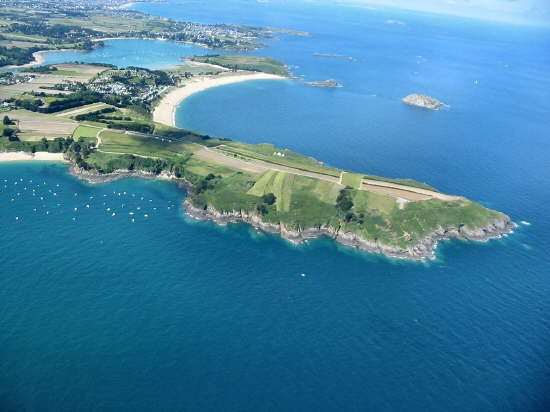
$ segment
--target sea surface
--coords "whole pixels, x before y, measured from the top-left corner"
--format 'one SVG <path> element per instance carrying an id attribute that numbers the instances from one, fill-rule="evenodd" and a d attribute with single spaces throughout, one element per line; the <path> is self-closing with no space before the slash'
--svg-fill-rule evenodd
<path id="1" fill-rule="evenodd" d="M 181 105 L 176 118 L 179 126 L 250 142 L 269 142 L 306 153 L 335 166 L 387 176 L 408 177 L 427 182 L 445 192 L 463 195 L 508 214 L 519 224 L 515 234 L 483 244 L 454 241 L 440 244 L 437 260 L 424 263 L 400 262 L 346 248 L 322 239 L 298 247 L 242 224 L 224 227 L 188 219 L 182 211 L 183 190 L 168 182 L 131 179 L 93 186 L 69 176 L 66 166 L 46 162 L 0 164 L 0 411 L 398 411 L 550 411 L 550 140 L 550 73 L 550 30 L 400 12 L 306 2 L 203 1 L 170 1 L 166 3 L 136 3 L 135 9 L 182 20 L 277 26 L 312 32 L 309 38 L 281 35 L 256 54 L 278 57 L 307 81 L 335 79 L 344 85 L 338 89 L 316 88 L 294 81 L 257 81 L 217 88 L 192 96 Z M 101 61 L 96 53 L 111 53 L 105 62 L 158 68 L 177 63 L 180 56 L 197 50 L 173 42 L 111 41 L 108 48 L 90 53 L 90 61 Z M 407 107 L 399 99 L 414 91 L 435 96 L 451 106 L 437 113 Z M 312 56 L 314 52 L 350 55 L 352 60 Z"/>
<path id="2" fill-rule="evenodd" d="M 181 42 L 173 42 L 158 40 L 124 39 L 118 39 L 116 40 L 107 40 L 103 41 L 104 46 L 90 51 L 61 51 L 44 53 L 45 64 L 52 64 L 69 62 L 100 63 L 113 64 L 121 68 L 131 66 L 142 67 L 154 70 L 173 67 L 183 63 L 182 58 L 190 56 L 207 54 L 208 50 L 204 48 Z"/>

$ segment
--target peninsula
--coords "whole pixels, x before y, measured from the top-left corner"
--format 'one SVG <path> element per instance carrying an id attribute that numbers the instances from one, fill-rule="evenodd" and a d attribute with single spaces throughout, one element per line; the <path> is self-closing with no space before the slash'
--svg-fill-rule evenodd
<path id="1" fill-rule="evenodd" d="M 208 136 L 174 127 L 173 113 L 178 101 L 205 88 L 238 81 L 282 78 L 273 74 L 254 71 L 228 70 L 209 75 L 203 74 L 207 67 L 182 67 L 167 71 L 78 64 L 49 66 L 34 73 L 33 87 L 41 83 L 45 89 L 23 89 L 24 83 L 9 86 L 12 93 L 20 93 L 5 100 L 4 119 L 0 128 L 0 151 L 9 152 L 3 159 L 22 159 L 30 157 L 16 152 L 38 153 L 35 158 L 59 158 L 59 153 L 70 163 L 73 174 L 92 182 L 102 182 L 129 176 L 171 178 L 189 190 L 183 207 L 190 216 L 220 223 L 243 222 L 277 234 L 295 243 L 322 236 L 329 237 L 343 244 L 395 258 L 421 260 L 434 257 L 438 241 L 453 238 L 484 241 L 511 231 L 514 225 L 507 216 L 460 196 L 443 194 L 426 184 L 407 179 L 391 179 L 330 167 L 312 158 L 268 144 L 249 144 Z M 66 80 L 67 73 L 79 81 Z M 42 155 L 43 151 L 58 155 Z"/>

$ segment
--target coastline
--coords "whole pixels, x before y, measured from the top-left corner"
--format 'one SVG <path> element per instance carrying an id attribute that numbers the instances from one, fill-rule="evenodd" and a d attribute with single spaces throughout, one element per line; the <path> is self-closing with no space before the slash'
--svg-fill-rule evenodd
<path id="1" fill-rule="evenodd" d="M 37 152 L 33 154 L 26 152 L 0 152 L 0 163 L 6 162 L 19 161 L 52 161 L 68 163 L 68 160 L 65 159 L 63 153 Z"/>
<path id="2" fill-rule="evenodd" d="M 169 92 L 162 98 L 153 111 L 153 121 L 169 126 L 176 127 L 175 116 L 177 107 L 186 99 L 192 95 L 210 88 L 248 81 L 257 80 L 276 80 L 287 79 L 285 77 L 264 73 L 250 73 L 248 74 L 240 74 L 232 76 L 225 76 L 213 78 L 202 77 L 198 79 L 194 79 Z"/>
<path id="3" fill-rule="evenodd" d="M 229 212 L 222 212 L 208 205 L 205 209 L 194 207 L 187 197 L 183 203 L 184 209 L 187 215 L 197 220 L 210 221 L 222 226 L 232 223 L 245 223 L 264 231 L 278 235 L 294 244 L 298 245 L 317 238 L 327 237 L 343 245 L 378 255 L 383 255 L 389 258 L 411 261 L 421 261 L 432 260 L 436 258 L 436 251 L 440 242 L 455 239 L 467 241 L 484 242 L 500 238 L 505 234 L 512 233 L 517 225 L 504 215 L 499 219 L 493 221 L 482 227 L 471 229 L 461 226 L 440 227 L 436 230 L 428 234 L 417 244 L 406 249 L 381 243 L 377 240 L 371 241 L 351 232 L 344 232 L 337 228 L 326 225 L 319 227 L 303 228 L 290 228 L 281 223 L 272 223 L 264 222 L 258 214 L 243 210 L 236 210 Z"/>
<path id="4" fill-rule="evenodd" d="M 53 50 L 39 50 L 41 51 L 34 52 L 32 55 L 34 59 L 34 61 L 28 63 L 23 65 L 13 65 L 5 66 L 4 69 L 21 69 L 26 68 L 45 63 L 46 59 L 45 60 L 44 54 Z"/>

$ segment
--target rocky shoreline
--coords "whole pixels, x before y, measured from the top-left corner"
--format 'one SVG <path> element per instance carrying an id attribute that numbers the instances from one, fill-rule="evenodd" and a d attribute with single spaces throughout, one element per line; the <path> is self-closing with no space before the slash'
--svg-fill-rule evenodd
<path id="1" fill-rule="evenodd" d="M 504 234 L 512 233 L 516 225 L 505 215 L 481 228 L 469 229 L 464 226 L 440 228 L 429 234 L 420 242 L 414 246 L 404 249 L 396 246 L 386 245 L 379 242 L 367 240 L 354 233 L 341 231 L 340 227 L 325 226 L 302 229 L 294 229 L 280 223 L 271 223 L 263 221 L 260 215 L 244 210 L 236 210 L 229 212 L 221 212 L 209 205 L 205 209 L 194 206 L 187 197 L 182 204 L 187 215 L 197 220 L 210 221 L 223 226 L 232 223 L 245 223 L 267 232 L 279 235 L 285 239 L 295 244 L 301 244 L 309 240 L 324 237 L 330 238 L 341 244 L 376 254 L 380 254 L 392 258 L 416 261 L 423 261 L 435 258 L 435 253 L 439 242 L 454 239 L 483 242 L 500 237 Z M 158 175 L 141 171 L 118 170 L 108 174 L 100 174 L 80 169 L 73 165 L 69 168 L 71 174 L 91 184 L 98 184 L 112 182 L 124 178 L 137 177 L 145 179 L 158 179 L 171 181 L 188 190 L 193 190 L 193 185 L 186 180 L 165 172 Z"/>
<path id="2" fill-rule="evenodd" d="M 228 212 L 221 212 L 210 206 L 203 209 L 195 207 L 187 198 L 184 202 L 184 208 L 187 214 L 195 219 L 212 221 L 220 225 L 226 225 L 230 223 L 246 223 L 267 232 L 277 234 L 295 244 L 300 244 L 312 239 L 323 237 L 328 237 L 341 244 L 376 254 L 381 254 L 393 258 L 406 260 L 421 261 L 435 258 L 435 252 L 440 241 L 455 239 L 472 241 L 485 242 L 491 239 L 498 238 L 504 234 L 511 233 L 516 226 L 505 214 L 501 219 L 492 222 L 484 227 L 471 230 L 464 226 L 456 227 L 441 228 L 431 233 L 415 246 L 405 249 L 394 246 L 381 244 L 377 241 L 370 241 L 362 238 L 356 234 L 349 232 L 343 232 L 338 228 L 323 226 L 317 228 L 295 229 L 288 228 L 283 224 L 264 222 L 259 215 L 244 210 Z"/>
<path id="3" fill-rule="evenodd" d="M 122 179 L 136 177 L 134 178 L 151 179 L 149 180 L 157 179 L 170 181 L 175 183 L 180 187 L 190 190 L 193 188 L 192 184 L 183 178 L 179 178 L 172 174 L 164 172 L 158 175 L 153 173 L 141 171 L 130 171 L 123 169 L 114 171 L 114 172 L 106 174 L 100 174 L 96 172 L 84 170 L 72 164 L 69 169 L 70 174 L 91 184 L 97 184 L 108 183 Z"/>

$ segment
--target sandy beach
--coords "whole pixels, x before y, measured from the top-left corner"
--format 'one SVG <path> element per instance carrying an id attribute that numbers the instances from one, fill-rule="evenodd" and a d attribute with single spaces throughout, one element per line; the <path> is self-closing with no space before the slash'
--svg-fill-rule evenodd
<path id="1" fill-rule="evenodd" d="M 156 107 L 153 113 L 153 121 L 170 126 L 175 126 L 175 113 L 178 106 L 185 99 L 194 94 L 210 88 L 247 81 L 256 80 L 262 80 L 285 79 L 285 77 L 263 73 L 253 73 L 249 74 L 241 74 L 211 78 L 205 77 L 191 79 L 183 86 L 173 90 L 165 95 Z"/>
<path id="2" fill-rule="evenodd" d="M 0 152 L 0 162 L 21 161 L 51 161 L 68 162 L 64 158 L 62 153 L 37 152 L 33 154 L 26 152 Z"/>

